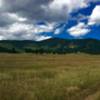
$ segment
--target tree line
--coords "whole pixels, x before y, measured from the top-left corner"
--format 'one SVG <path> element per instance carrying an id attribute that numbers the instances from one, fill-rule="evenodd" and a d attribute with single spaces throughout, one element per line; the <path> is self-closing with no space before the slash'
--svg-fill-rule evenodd
<path id="1" fill-rule="evenodd" d="M 89 39 L 81 40 L 66 40 L 54 39 L 50 39 L 52 40 L 47 40 L 39 42 L 31 41 L 0 41 L 0 53 L 31 53 L 42 54 L 46 53 L 59 54 L 74 53 L 85 53 L 96 54 L 100 54 L 100 41 L 98 40 Z"/>

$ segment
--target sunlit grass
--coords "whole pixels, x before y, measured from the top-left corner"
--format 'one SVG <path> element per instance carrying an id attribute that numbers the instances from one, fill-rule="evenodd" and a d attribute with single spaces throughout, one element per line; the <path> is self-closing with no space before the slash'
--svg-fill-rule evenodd
<path id="1" fill-rule="evenodd" d="M 95 98 L 92 96 L 96 96 L 96 92 L 97 93 L 100 91 L 100 56 L 95 55 L 77 54 L 59 55 L 55 55 L 49 54 L 51 55 L 44 54 L 44 55 L 24 54 L 0 54 L 0 100 L 91 100 L 91 98 Z M 100 96 L 97 94 L 97 96 L 94 100 L 99 100 Z"/>

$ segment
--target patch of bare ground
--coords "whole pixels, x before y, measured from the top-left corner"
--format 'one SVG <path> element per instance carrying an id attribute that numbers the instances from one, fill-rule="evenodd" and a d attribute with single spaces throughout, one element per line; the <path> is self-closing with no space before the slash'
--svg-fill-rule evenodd
<path id="1" fill-rule="evenodd" d="M 100 91 L 96 91 L 95 93 L 89 95 L 84 99 L 87 100 L 100 100 L 98 99 L 100 95 Z"/>

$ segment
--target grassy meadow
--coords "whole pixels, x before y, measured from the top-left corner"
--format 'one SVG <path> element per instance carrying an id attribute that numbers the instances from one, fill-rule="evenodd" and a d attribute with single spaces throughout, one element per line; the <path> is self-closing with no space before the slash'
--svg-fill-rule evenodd
<path id="1" fill-rule="evenodd" d="M 45 54 L 41 55 L 37 54 L 0 54 L 0 100 L 100 100 L 100 55 L 77 54 L 55 55 L 51 54 Z"/>

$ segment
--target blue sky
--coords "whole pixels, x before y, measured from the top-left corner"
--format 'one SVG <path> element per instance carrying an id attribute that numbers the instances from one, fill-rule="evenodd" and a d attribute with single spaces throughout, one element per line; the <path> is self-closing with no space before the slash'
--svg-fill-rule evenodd
<path id="1" fill-rule="evenodd" d="M 34 40 L 38 41 L 42 40 L 56 37 L 68 39 L 73 39 L 71 38 L 77 39 L 92 38 L 96 39 L 100 39 L 100 0 L 0 0 L 0 40 Z"/>

